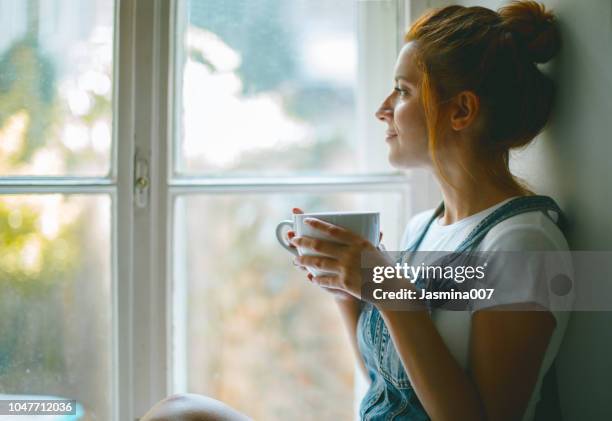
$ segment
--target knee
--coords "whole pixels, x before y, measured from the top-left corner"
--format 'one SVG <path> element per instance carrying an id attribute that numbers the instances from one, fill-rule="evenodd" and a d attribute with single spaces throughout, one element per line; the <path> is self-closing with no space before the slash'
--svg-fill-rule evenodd
<path id="1" fill-rule="evenodd" d="M 250 418 L 224 403 L 215 399 L 201 395 L 189 393 L 178 393 L 170 396 L 162 400 L 153 406 L 143 417 L 140 421 L 251 421 Z"/>

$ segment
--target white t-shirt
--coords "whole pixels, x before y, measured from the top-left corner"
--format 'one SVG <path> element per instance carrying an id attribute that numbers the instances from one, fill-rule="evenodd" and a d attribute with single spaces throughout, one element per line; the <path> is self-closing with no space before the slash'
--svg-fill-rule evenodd
<path id="1" fill-rule="evenodd" d="M 569 247 L 565 238 L 555 223 L 540 211 L 529 211 L 507 218 L 491 228 L 479 245 L 477 249 L 485 251 L 519 251 L 523 250 L 560 251 L 568 251 Z M 454 357 L 463 368 L 467 370 L 472 311 L 456 311 L 436 309 L 432 312 L 432 318 L 442 338 Z M 510 198 L 491 207 L 449 225 L 441 225 L 439 218 L 432 222 L 426 235 L 417 251 L 454 251 L 480 221 L 512 198 Z M 570 313 L 563 311 L 551 311 L 557 322 L 543 361 L 535 387 L 522 421 L 533 421 L 536 404 L 539 400 L 542 380 L 556 356 L 564 334 Z M 504 304 L 535 301 L 547 308 L 568 308 L 568 302 L 573 302 L 573 291 L 561 297 L 551 294 L 549 303 L 534 298 L 536 294 L 524 283 L 515 296 L 504 295 Z M 400 246 L 403 251 L 416 240 L 416 236 L 420 234 L 433 214 L 434 208 L 414 215 L 409 222 L 403 234 Z M 571 278 L 573 274 L 570 258 L 555 263 L 555 273 L 564 273 Z M 513 277 L 500 278 L 499 287 L 508 287 Z M 543 265 L 539 261 L 529 261 L 529 266 L 536 268 Z M 534 292 L 538 282 L 534 280 Z M 552 212 L 552 218 L 559 217 Z M 478 308 L 487 307 L 486 303 Z M 534 259 L 538 258 L 536 252 Z"/>

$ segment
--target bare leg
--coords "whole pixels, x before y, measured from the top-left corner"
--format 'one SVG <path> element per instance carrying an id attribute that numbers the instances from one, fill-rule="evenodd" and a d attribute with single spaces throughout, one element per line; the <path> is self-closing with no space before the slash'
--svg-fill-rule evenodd
<path id="1" fill-rule="evenodd" d="M 196 394 L 186 393 L 188 394 L 178 394 L 167 397 L 156 404 L 141 418 L 141 421 L 252 421 L 250 418 L 222 402 L 212 398 Z"/>

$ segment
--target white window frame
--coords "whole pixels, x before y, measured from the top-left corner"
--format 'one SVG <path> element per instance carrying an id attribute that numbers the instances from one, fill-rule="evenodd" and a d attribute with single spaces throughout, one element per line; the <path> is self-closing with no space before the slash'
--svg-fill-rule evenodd
<path id="1" fill-rule="evenodd" d="M 168 308 L 169 287 L 168 256 L 171 246 L 167 240 L 171 238 L 167 204 L 167 167 L 168 123 L 171 119 L 168 103 L 171 72 L 169 44 L 173 1 L 163 0 L 121 0 L 118 7 L 115 57 L 117 65 L 115 76 L 118 100 L 116 109 L 118 186 L 116 264 L 116 349 L 115 419 L 132 420 L 141 416 L 156 402 L 168 394 L 170 390 L 169 334 L 171 325 Z M 148 174 L 137 174 L 147 179 L 147 187 L 141 190 L 146 203 L 141 208 L 136 201 L 136 160 L 142 160 L 147 164 Z"/>
<path id="2" fill-rule="evenodd" d="M 344 176 L 229 179 L 174 179 L 171 173 L 173 139 L 176 133 L 173 123 L 178 114 L 175 104 L 180 85 L 175 83 L 175 46 L 182 23 L 178 19 L 180 0 L 116 0 L 113 83 L 113 143 L 110 177 L 0 177 L 0 194 L 21 193 L 104 193 L 110 195 L 112 202 L 111 244 L 112 268 L 112 411 L 114 420 L 137 420 L 156 402 L 171 393 L 184 391 L 186 383 L 181 374 L 186 368 L 180 365 L 184 347 L 180 344 L 185 334 L 181 321 L 181 277 L 172 272 L 172 258 L 180 258 L 180 251 L 172 244 L 173 202 L 178 195 L 198 193 L 307 192 L 387 191 L 402 192 L 404 199 L 402 212 L 406 219 L 415 212 L 434 205 L 439 199 L 432 178 L 423 172 L 414 171 L 392 174 L 377 174 L 348 177 Z M 357 106 L 366 112 L 373 102 L 382 99 L 389 89 L 395 57 L 401 45 L 402 30 L 418 8 L 419 13 L 433 2 L 422 0 L 387 0 L 367 1 L 355 0 L 361 11 L 357 18 L 361 33 L 366 41 L 371 37 L 373 43 L 360 60 L 360 66 L 367 66 L 367 84 L 361 79 L 363 95 Z M 374 110 L 370 109 L 371 118 L 360 119 L 358 131 L 375 146 L 368 153 L 387 153 L 381 144 L 370 139 L 383 139 L 384 126 L 373 117 Z M 396 50 L 381 53 L 380 45 L 396 45 Z M 374 3 L 385 4 L 387 8 L 371 11 Z M 137 178 L 144 182 L 138 188 Z M 389 25 L 390 18 L 396 25 Z M 137 161 L 146 165 L 136 166 Z"/>

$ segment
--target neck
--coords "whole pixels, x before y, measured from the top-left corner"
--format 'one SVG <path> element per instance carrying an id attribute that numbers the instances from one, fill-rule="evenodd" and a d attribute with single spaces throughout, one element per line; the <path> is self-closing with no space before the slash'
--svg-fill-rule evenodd
<path id="1" fill-rule="evenodd" d="M 451 180 L 454 186 L 449 185 L 447 181 L 442 178 L 434 171 L 436 177 L 441 189 L 444 203 L 444 212 L 440 220 L 440 225 L 448 225 L 470 216 L 514 196 L 521 196 L 526 194 L 518 185 L 515 188 L 502 186 L 492 180 L 490 176 L 483 174 L 474 174 L 473 178 L 464 172 L 445 173 L 446 177 Z"/>

